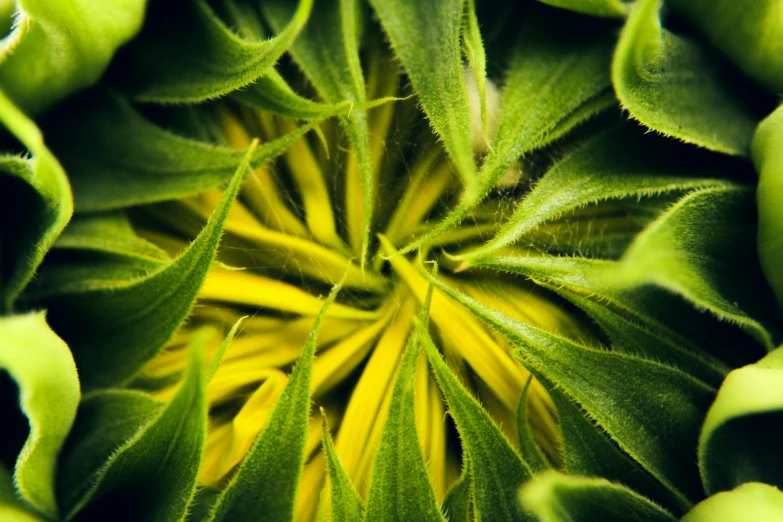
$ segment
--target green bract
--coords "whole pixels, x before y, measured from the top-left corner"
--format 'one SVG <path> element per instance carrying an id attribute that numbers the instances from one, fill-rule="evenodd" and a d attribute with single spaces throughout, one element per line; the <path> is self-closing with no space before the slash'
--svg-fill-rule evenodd
<path id="1" fill-rule="evenodd" d="M 20 522 L 114 520 L 190 522 L 245 521 L 672 521 L 777 520 L 783 516 L 783 313 L 783 107 L 783 0 L 714 0 L 298 0 L 60 1 L 0 0 L 0 316 L 0 519 Z"/>

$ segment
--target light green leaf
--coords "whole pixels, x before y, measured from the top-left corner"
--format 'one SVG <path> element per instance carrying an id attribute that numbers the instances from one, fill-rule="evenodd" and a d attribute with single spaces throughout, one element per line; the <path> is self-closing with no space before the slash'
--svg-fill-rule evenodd
<path id="1" fill-rule="evenodd" d="M 474 76 L 478 93 L 482 135 L 486 141 L 488 137 L 488 111 L 486 97 L 486 54 L 482 40 L 475 8 L 475 0 L 465 0 L 465 14 L 463 19 L 462 42 L 467 61 Z"/>
<path id="2" fill-rule="evenodd" d="M 783 435 L 783 346 L 773 351 L 757 363 L 732 371 L 723 383 L 704 423 L 699 445 L 699 459 L 703 483 L 708 494 L 732 489 L 746 482 L 762 482 L 783 488 L 783 456 L 780 451 L 780 440 Z"/>
<path id="3" fill-rule="evenodd" d="M 126 443 L 131 440 L 153 420 L 161 410 L 163 403 L 137 391 L 125 390 L 103 390 L 87 394 L 79 405 L 75 423 L 63 449 L 58 469 L 57 480 L 57 496 L 59 504 L 66 513 L 72 512 L 83 498 L 94 486 L 94 478 Z"/>
<path id="4" fill-rule="evenodd" d="M 470 109 L 462 64 L 460 42 L 464 5 L 464 0 L 436 0 L 425 2 L 399 2 L 395 0 L 370 0 L 372 5 L 382 24 L 396 55 L 402 63 L 426 114 L 452 160 L 470 198 L 475 198 L 478 187 L 478 179 L 471 144 L 471 128 Z"/>
<path id="5" fill-rule="evenodd" d="M 146 275 L 130 280 L 83 279 L 68 288 L 68 294 L 50 297 L 46 300 L 51 306 L 52 317 L 60 317 L 59 330 L 70 342 L 85 388 L 107 387 L 130 380 L 145 363 L 157 354 L 177 329 L 189 312 L 216 254 L 223 226 L 245 174 L 256 143 L 249 149 L 223 195 L 222 200 L 197 238 L 179 258 Z"/>
<path id="6" fill-rule="evenodd" d="M 317 336 L 327 310 L 341 288 L 337 284 L 330 293 L 316 320 L 301 357 L 290 376 L 289 380 L 273 411 L 268 424 L 256 438 L 237 471 L 218 499 L 210 518 L 210 522 L 242 520 L 251 520 L 260 516 L 280 522 L 292 520 L 296 493 L 304 464 L 306 439 L 310 406 L 310 387 Z"/>
<path id="7" fill-rule="evenodd" d="M 206 370 L 206 380 L 208 384 L 211 381 L 218 369 L 221 363 L 226 351 L 233 341 L 238 331 L 240 326 L 248 316 L 243 316 L 236 321 L 224 339 Z"/>
<path id="8" fill-rule="evenodd" d="M 0 338 L 2 342 L 0 353 L 0 368 L 8 372 L 20 390 L 20 407 L 28 420 L 30 428 L 29 435 L 17 459 L 14 474 L 14 484 L 18 495 L 38 511 L 49 518 L 57 518 L 58 512 L 54 489 L 57 458 L 74 421 L 80 397 L 80 387 L 76 367 L 68 347 L 47 325 L 44 313 L 29 314 L 0 318 Z"/>
<path id="9" fill-rule="evenodd" d="M 343 467 L 341 462 L 334 448 L 331 436 L 326 422 L 326 418 L 322 409 L 323 423 L 323 446 L 327 459 L 327 464 L 331 486 L 331 520 L 343 522 L 362 522 L 364 509 L 360 498 Z"/>
<path id="10" fill-rule="evenodd" d="M 175 21 L 171 19 L 171 10 L 162 5 L 158 11 L 153 4 L 143 36 L 128 53 L 129 63 L 122 68 L 127 72 L 124 88 L 137 100 L 165 103 L 195 103 L 227 94 L 253 82 L 264 74 L 285 52 L 305 25 L 313 5 L 313 0 L 301 0 L 296 10 L 275 38 L 263 40 L 247 40 L 233 33 L 216 15 L 206 0 L 182 3 Z"/>
<path id="11" fill-rule="evenodd" d="M 532 477 L 532 471 L 516 452 L 489 415 L 451 372 L 434 345 L 427 331 L 419 324 L 418 330 L 426 349 L 431 366 L 448 404 L 450 414 L 454 420 L 470 463 L 472 495 L 475 517 L 483 521 L 532 520 L 530 516 L 524 513 L 517 499 L 517 492 L 520 486 Z"/>
<path id="12" fill-rule="evenodd" d="M 0 204 L 4 214 L 18 223 L 12 232 L 0 232 L 0 241 L 3 245 L 0 260 L 3 269 L 0 275 L 0 311 L 9 312 L 13 309 L 15 301 L 34 275 L 44 256 L 70 219 L 73 211 L 73 201 L 68 180 L 63 169 L 44 143 L 39 129 L 0 90 L 0 123 L 4 126 L 26 146 L 32 158 L 0 155 Z"/>
<path id="13" fill-rule="evenodd" d="M 630 0 L 538 0 L 544 3 L 552 6 L 571 10 L 580 13 L 602 17 L 626 17 L 630 8 Z"/>
<path id="14" fill-rule="evenodd" d="M 502 334 L 518 349 L 516 355 L 540 380 L 557 383 L 559 389 L 578 404 L 620 447 L 669 491 L 672 503 L 681 509 L 689 508 L 692 500 L 700 498 L 701 488 L 690 450 L 697 442 L 701 420 L 714 396 L 715 390 L 679 370 L 654 361 L 606 350 L 591 348 L 554 335 L 512 318 L 483 305 L 440 282 L 433 280 L 436 287 L 463 305 Z"/>
<path id="15" fill-rule="evenodd" d="M 179 521 L 184 519 L 196 489 L 196 483 L 206 439 L 207 413 L 206 381 L 204 375 L 202 350 L 215 332 L 209 330 L 201 330 L 195 334 L 188 347 L 189 361 L 181 383 L 173 398 L 151 421 L 138 430 L 115 451 L 100 469 L 90 477 L 89 488 L 70 510 L 66 519 L 70 520 L 81 511 L 83 517 L 92 516 L 101 509 L 101 498 L 120 489 L 133 492 L 128 497 L 133 500 L 117 506 L 117 500 L 108 497 L 112 510 L 122 509 L 136 520 Z M 121 399 L 116 395 L 103 395 L 99 402 L 87 406 L 100 409 L 96 412 L 99 420 L 106 413 L 99 410 L 105 408 L 107 400 L 113 402 L 120 400 L 126 410 L 142 418 L 150 414 L 151 404 L 127 395 Z M 121 435 L 130 431 L 131 426 L 123 425 L 107 435 Z M 105 456 L 96 452 L 89 456 L 90 460 Z M 114 440 L 110 440 L 100 449 L 104 449 Z"/>
<path id="16" fill-rule="evenodd" d="M 676 35 L 661 27 L 659 10 L 664 0 L 639 0 L 634 6 L 620 37 L 612 64 L 612 77 L 616 92 L 624 109 L 644 125 L 667 136 L 671 136 L 713 150 L 734 155 L 746 155 L 749 151 L 750 142 L 756 119 L 746 102 L 730 92 L 720 68 L 695 41 Z"/>
<path id="17" fill-rule="evenodd" d="M 637 236 L 617 266 L 617 270 L 608 275 L 612 283 L 625 288 L 647 284 L 656 285 L 683 297 L 701 309 L 707 310 L 718 318 L 738 325 L 770 350 L 773 346 L 771 334 L 758 318 L 774 320 L 774 310 L 770 305 L 771 297 L 760 273 L 756 256 L 754 237 L 747 232 L 754 229 L 756 216 L 750 188 L 735 186 L 727 186 L 706 189 L 686 195 Z"/>
<path id="18" fill-rule="evenodd" d="M 684 173 L 679 163 L 682 158 L 677 147 L 665 142 L 640 135 L 635 130 L 622 126 L 600 134 L 589 141 L 551 168 L 521 202 L 510 219 L 489 242 L 461 257 L 469 264 L 471 259 L 487 255 L 516 241 L 545 223 L 553 220 L 571 211 L 606 200 L 651 196 L 677 191 L 685 191 L 706 187 L 727 185 L 727 182 L 709 177 L 704 172 L 701 176 Z"/>
<path id="19" fill-rule="evenodd" d="M 316 102 L 300 96 L 294 92 L 278 72 L 271 68 L 265 75 L 252 84 L 232 95 L 235 98 L 245 103 L 273 113 L 288 117 L 307 120 L 319 118 L 325 115 L 330 110 L 334 108 L 330 105 Z"/>
<path id="20" fill-rule="evenodd" d="M 415 241 L 399 251 L 397 255 L 409 252 L 460 223 L 470 212 L 492 189 L 500 178 L 520 157 L 551 142 L 593 115 L 596 108 L 605 108 L 606 98 L 601 98 L 601 104 L 596 106 L 592 103 L 611 87 L 609 68 L 613 40 L 612 35 L 588 26 L 575 16 L 532 4 L 519 31 L 520 36 L 514 47 L 502 104 L 498 132 L 479 174 L 481 180 L 480 189 L 473 193 L 465 192 L 457 206 L 439 223 Z"/>
<path id="21" fill-rule="evenodd" d="M 758 249 L 759 257 L 764 273 L 776 296 L 779 306 L 783 310 L 783 207 L 780 203 L 783 196 L 783 157 L 780 153 L 783 142 L 783 105 L 761 122 L 756 131 L 752 145 L 752 158 L 759 176 L 756 197 L 758 209 Z"/>
<path id="22" fill-rule="evenodd" d="M 77 91 L 94 84 L 103 74 L 116 50 L 134 36 L 141 27 L 144 16 L 145 0 L 102 0 L 98 5 L 92 0 L 15 0 L 18 11 L 15 27 L 11 34 L 0 42 L 0 87 L 28 114 L 38 114 L 56 102 Z"/>
<path id="23" fill-rule="evenodd" d="M 475 260 L 475 266 L 526 276 L 535 282 L 558 293 L 585 311 L 609 335 L 613 349 L 642 356 L 672 365 L 714 386 L 719 386 L 730 369 L 727 365 L 704 351 L 697 345 L 667 325 L 665 319 L 651 315 L 657 300 L 639 298 L 630 291 L 619 290 L 605 283 L 618 269 L 616 262 L 574 257 L 534 256 L 490 257 Z"/>
<path id="24" fill-rule="evenodd" d="M 50 130 L 52 148 L 64 165 L 72 184 L 77 212 L 108 210 L 187 196 L 219 185 L 229 180 L 243 156 L 243 152 L 174 135 L 145 119 L 119 96 L 95 92 L 87 105 L 73 107 L 80 114 L 66 126 L 55 127 Z M 288 146 L 325 119 L 348 110 L 348 103 L 334 108 L 287 135 L 258 147 L 249 163 L 254 169 L 284 152 Z"/>
<path id="25" fill-rule="evenodd" d="M 676 522 L 676 518 L 652 502 L 629 489 L 602 479 L 596 479 L 565 475 L 554 471 L 550 471 L 538 477 L 523 488 L 521 497 L 525 505 L 536 513 L 540 522 L 591 522 L 600 520 L 602 522 L 626 522 L 632 520 L 638 522 Z"/>
<path id="26" fill-rule="evenodd" d="M 448 518 L 448 522 L 471 522 L 471 505 L 472 501 L 471 496 L 471 473 L 469 467 L 469 462 L 465 461 L 462 472 L 460 476 L 451 487 L 445 496 L 441 510 Z"/>
<path id="27" fill-rule="evenodd" d="M 414 405 L 415 375 L 421 347 L 418 331 L 414 331 L 403 354 L 388 410 L 388 414 L 374 462 L 367 508 L 367 519 L 375 521 L 446 521 L 438 506 L 417 435 Z M 425 327 L 432 295 L 431 285 L 424 302 L 419 322 Z"/>
<path id="28" fill-rule="evenodd" d="M 779 0 L 756 0 L 752 2 L 739 2 L 735 0 L 670 0 L 666 2 L 672 9 L 685 18 L 698 30 L 707 37 L 708 41 L 733 61 L 748 75 L 768 89 L 779 94 L 783 91 L 783 24 L 781 24 Z"/>
<path id="29" fill-rule="evenodd" d="M 322 98 L 329 103 L 334 104 L 347 101 L 357 105 L 341 119 L 357 162 L 363 197 L 361 203 L 360 215 L 347 217 L 351 243 L 360 255 L 362 266 L 366 260 L 369 243 L 375 196 L 374 172 L 370 160 L 370 145 L 366 110 L 361 106 L 366 100 L 365 85 L 359 57 L 358 43 L 359 3 L 355 0 L 322 0 L 316 3 L 311 19 L 289 51 Z M 290 2 L 284 1 L 264 2 L 263 11 L 273 27 L 279 27 L 288 15 Z M 350 228 L 355 223 L 357 228 Z M 347 183 L 354 182 L 348 178 Z"/>
<path id="30" fill-rule="evenodd" d="M 8 522 L 44 522 L 47 520 L 30 511 L 28 507 L 20 500 L 16 497 L 11 473 L 0 464 L 0 520 Z"/>
<path id="31" fill-rule="evenodd" d="M 527 408 L 527 400 L 528 394 L 533 377 L 531 375 L 527 380 L 517 407 L 516 414 L 517 430 L 520 452 L 525 460 L 534 472 L 539 472 L 545 470 L 550 469 L 551 465 L 540 448 L 533 435 L 528 421 Z"/>
<path id="32" fill-rule="evenodd" d="M 775 487 L 766 484 L 756 483 L 746 483 L 729 492 L 722 492 L 712 496 L 698 504 L 695 508 L 682 518 L 680 522 L 732 522 L 740 520 L 751 520 L 755 522 L 775 522 L 783 519 L 783 493 Z"/>

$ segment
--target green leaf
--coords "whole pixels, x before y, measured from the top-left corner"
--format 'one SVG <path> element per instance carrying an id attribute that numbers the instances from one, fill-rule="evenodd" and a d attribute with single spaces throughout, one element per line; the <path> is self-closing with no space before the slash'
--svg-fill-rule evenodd
<path id="1" fill-rule="evenodd" d="M 191 195 L 227 182 L 244 156 L 243 152 L 174 135 L 145 119 L 119 96 L 95 92 L 87 103 L 71 107 L 79 114 L 68 121 L 68 125 L 54 126 L 49 132 L 53 149 L 64 165 L 72 185 L 77 213 L 121 208 Z M 325 119 L 348 110 L 348 103 L 333 108 L 307 124 L 280 138 L 260 146 L 253 154 L 250 164 L 254 169 L 283 153 L 287 147 Z"/>
<path id="2" fill-rule="evenodd" d="M 421 346 L 418 332 L 414 331 L 403 354 L 388 410 L 388 414 L 374 462 L 367 508 L 367 519 L 375 521 L 446 521 L 439 509 L 417 435 L 414 402 L 415 377 Z M 423 306 L 419 322 L 425 326 L 432 295 L 431 285 Z"/>
<path id="3" fill-rule="evenodd" d="M 576 12 L 595 16 L 611 18 L 618 17 L 626 17 L 630 8 L 630 0 L 538 0 L 544 3 L 552 6 L 571 10 Z"/>
<path id="4" fill-rule="evenodd" d="M 313 5 L 313 0 L 301 0 L 292 16 L 276 37 L 259 41 L 247 40 L 233 33 L 216 15 L 206 0 L 180 3 L 176 18 L 172 24 L 171 12 L 162 6 L 160 11 L 152 8 L 143 36 L 128 54 L 129 62 L 122 68 L 128 72 L 124 88 L 136 99 L 149 102 L 174 103 L 195 103 L 227 94 L 253 82 L 267 72 L 289 47 L 306 23 Z"/>
<path id="5" fill-rule="evenodd" d="M 716 387 L 722 382 L 729 370 L 727 365 L 704 351 L 697 345 L 667 325 L 665 319 L 651 314 L 655 309 L 653 300 L 634 295 L 633 290 L 627 291 L 618 290 L 605 282 L 619 270 L 616 262 L 574 257 L 560 257 L 532 255 L 481 258 L 473 262 L 474 266 L 523 275 L 561 295 L 586 312 L 609 335 L 613 349 L 667 363 Z"/>
<path id="6" fill-rule="evenodd" d="M 550 464 L 544 455 L 533 435 L 528 421 L 527 408 L 527 400 L 528 394 L 533 377 L 530 376 L 525 385 L 516 410 L 517 430 L 520 452 L 525 460 L 534 472 L 540 472 L 551 468 Z"/>
<path id="7" fill-rule="evenodd" d="M 367 257 L 375 197 L 374 171 L 370 161 L 370 145 L 366 110 L 361 106 L 366 100 L 365 85 L 359 57 L 357 28 L 358 24 L 359 6 L 357 0 L 321 0 L 315 6 L 311 19 L 289 51 L 312 84 L 324 100 L 331 104 L 347 101 L 359 105 L 355 107 L 342 119 L 358 168 L 363 197 L 358 215 L 348 216 L 347 220 L 352 244 L 360 255 L 362 267 Z M 263 11 L 273 27 L 279 27 L 290 11 L 290 1 L 264 2 Z M 346 183 L 355 181 L 349 178 Z"/>
<path id="8" fill-rule="evenodd" d="M 48 298 L 53 320 L 56 316 L 59 321 L 59 330 L 70 342 L 85 388 L 107 387 L 130 380 L 147 361 L 154 357 L 179 327 L 189 312 L 216 254 L 222 229 L 245 174 L 256 143 L 255 141 L 246 154 L 213 214 L 197 238 L 180 257 L 147 275 L 130 280 L 81 280 L 78 285 L 71 285 L 68 294 Z"/>
<path id="9" fill-rule="evenodd" d="M 129 219 L 125 213 L 116 210 L 112 212 L 75 215 L 53 246 L 54 250 L 86 251 L 108 253 L 154 261 L 168 261 L 169 257 L 166 252 L 159 247 L 135 234 Z"/>
<path id="10" fill-rule="evenodd" d="M 75 418 L 80 397 L 80 387 L 75 364 L 68 347 L 47 325 L 44 312 L 0 318 L 0 337 L 3 341 L 0 353 L 0 368 L 8 372 L 20 390 L 20 407 L 28 420 L 30 428 L 29 435 L 17 459 L 14 474 L 14 482 L 17 493 L 26 502 L 48 518 L 58 518 L 58 510 L 54 489 L 57 458 Z"/>
<path id="11" fill-rule="evenodd" d="M 98 81 L 118 48 L 132 38 L 141 27 L 144 16 L 145 0 L 105 0 L 97 4 L 91 0 L 15 0 L 18 11 L 15 27 L 11 34 L 0 42 L 0 87 L 27 113 L 38 114 L 65 97 Z"/>
<path id="12" fill-rule="evenodd" d="M 474 0 L 466 0 L 462 31 L 462 43 L 467 60 L 475 79 L 478 93 L 482 135 L 484 139 L 488 139 L 488 111 L 486 97 L 486 54 L 482 40 Z"/>
<path id="13" fill-rule="evenodd" d="M 39 129 L 0 90 L 0 123 L 9 129 L 27 148 L 32 157 L 28 159 L 20 157 L 0 155 L 0 173 L 8 176 L 0 176 L 0 204 L 2 215 L 18 223 L 13 232 L 0 232 L 0 241 L 4 245 L 0 254 L 0 311 L 9 312 L 13 309 L 16 299 L 33 277 L 44 256 L 70 219 L 73 211 L 73 201 L 68 180 L 61 166 L 45 145 Z"/>
<path id="14" fill-rule="evenodd" d="M 188 345 L 189 361 L 181 383 L 173 398 L 152 420 L 134 433 L 118 448 L 112 451 L 110 458 L 91 478 L 88 489 L 68 513 L 67 521 L 83 510 L 82 517 L 93 516 L 100 507 L 101 496 L 114 510 L 121 509 L 137 520 L 176 521 L 183 520 L 196 489 L 198 474 L 206 439 L 207 412 L 206 382 L 204 373 L 203 348 L 215 332 L 209 330 L 199 330 Z M 97 402 L 89 405 L 99 420 L 108 413 L 100 410 L 110 404 L 119 402 L 126 411 L 142 418 L 150 414 L 151 404 L 132 396 L 101 395 Z M 109 494 L 119 490 L 130 491 L 133 502 L 120 505 Z M 121 435 L 130 431 L 132 426 L 124 423 L 106 435 Z M 88 456 L 92 462 L 105 455 L 97 452 Z M 108 440 L 100 449 L 104 449 L 115 440 Z"/>
<path id="15" fill-rule="evenodd" d="M 759 176 L 756 197 L 758 209 L 758 253 L 764 273 L 776 296 L 780 308 L 783 309 L 783 207 L 780 203 L 783 192 L 783 158 L 780 153 L 780 149 L 783 145 L 783 105 L 762 121 L 757 129 L 752 144 L 752 157 Z"/>
<path id="16" fill-rule="evenodd" d="M 639 522 L 676 522 L 676 518 L 655 504 L 631 490 L 603 479 L 596 479 L 565 475 L 554 471 L 550 471 L 538 477 L 522 489 L 521 497 L 525 505 L 535 512 L 541 522 L 591 522 L 599 520 L 603 522 L 625 522 L 631 520 Z"/>
<path id="17" fill-rule="evenodd" d="M 219 497 L 209 520 L 213 522 L 255 519 L 260 513 L 267 519 L 284 522 L 293 518 L 295 496 L 303 468 L 310 406 L 310 387 L 317 336 L 327 310 L 341 288 L 337 284 L 330 293 L 316 320 L 301 357 L 290 376 L 289 380 L 273 411 L 268 424 L 256 438 L 237 471 Z"/>
<path id="18" fill-rule="evenodd" d="M 330 110 L 334 108 L 330 105 L 316 102 L 300 96 L 294 92 L 278 72 L 271 68 L 265 75 L 252 84 L 243 89 L 231 95 L 242 102 L 273 113 L 288 117 L 307 120 L 319 118 L 325 115 Z"/>
<path id="19" fill-rule="evenodd" d="M 616 92 L 624 109 L 628 110 L 633 118 L 657 132 L 719 152 L 743 156 L 748 153 L 753 130 L 756 119 L 746 102 L 730 91 L 720 67 L 695 41 L 681 37 L 661 27 L 659 10 L 664 0 L 639 0 L 634 6 L 620 37 L 612 64 L 612 77 Z"/>
<path id="20" fill-rule="evenodd" d="M 611 87 L 609 69 L 613 40 L 612 34 L 587 26 L 579 16 L 534 5 L 527 12 L 512 54 L 508 78 L 504 92 L 498 131 L 479 174 L 481 185 L 478 191 L 464 193 L 458 205 L 439 223 L 415 241 L 399 251 L 397 255 L 408 253 L 419 245 L 431 240 L 460 223 L 470 212 L 492 189 L 500 178 L 520 157 L 551 142 L 593 115 L 596 108 L 605 108 L 606 100 L 600 96 Z M 595 106 L 592 102 L 601 97 L 601 104 Z M 590 110 L 583 110 L 586 105 Z"/>
<path id="21" fill-rule="evenodd" d="M 707 310 L 718 318 L 738 325 L 770 350 L 773 346 L 771 333 L 757 317 L 770 320 L 765 322 L 774 324 L 774 309 L 771 305 L 755 253 L 755 238 L 747 232 L 754 229 L 756 218 L 752 190 L 737 185 L 704 189 L 686 195 L 637 236 L 610 277 L 613 284 L 623 287 L 653 284 L 680 295 L 701 309 Z"/>
<path id="22" fill-rule="evenodd" d="M 341 462 L 334 448 L 332 440 L 326 421 L 326 417 L 322 409 L 323 423 L 323 446 L 327 459 L 327 465 L 331 486 L 331 520 L 345 522 L 362 522 L 364 509 L 360 498 L 343 467 Z"/>
<path id="23" fill-rule="evenodd" d="M 0 464 L 0 519 L 7 522 L 45 522 L 45 519 L 30 511 L 28 507 L 20 500 L 16 496 L 11 473 Z"/>
<path id="24" fill-rule="evenodd" d="M 142 393 L 130 390 L 103 390 L 87 394 L 80 403 L 75 422 L 64 447 L 58 468 L 57 481 L 57 497 L 60 505 L 66 513 L 71 513 L 94 486 L 94 479 L 121 448 L 147 426 L 161 410 L 163 403 Z"/>
<path id="25" fill-rule="evenodd" d="M 514 319 L 483 305 L 440 282 L 433 280 L 436 287 L 463 305 L 506 337 L 518 350 L 515 354 L 522 363 L 542 381 L 556 383 L 559 389 L 578 404 L 620 447 L 669 491 L 672 503 L 683 509 L 689 508 L 692 500 L 700 498 L 701 488 L 690 450 L 697 442 L 701 420 L 714 396 L 715 390 L 679 370 L 651 360 L 581 345 Z"/>
<path id="26" fill-rule="evenodd" d="M 775 487 L 766 484 L 756 483 L 746 483 L 731 491 L 716 494 L 703 501 L 681 519 L 681 522 L 732 522 L 740 520 L 751 520 L 755 522 L 774 522 L 780 520 L 783 515 L 783 493 Z"/>
<path id="27" fill-rule="evenodd" d="M 396 55 L 402 63 L 426 114 L 452 160 L 471 198 L 475 197 L 478 187 L 478 180 L 471 144 L 471 127 L 470 108 L 462 64 L 460 42 L 464 5 L 464 0 L 436 0 L 425 2 L 399 2 L 395 0 L 370 0 L 372 5 L 382 24 Z"/>
<path id="28" fill-rule="evenodd" d="M 699 444 L 699 459 L 703 484 L 708 494 L 732 489 L 746 482 L 762 482 L 783 488 L 783 456 L 780 451 L 780 439 L 783 434 L 783 347 L 775 350 L 756 363 L 733 371 L 727 376 L 705 420 Z"/>
<path id="29" fill-rule="evenodd" d="M 431 366 L 448 404 L 450 414 L 454 420 L 470 463 L 472 496 L 476 519 L 488 521 L 533 520 L 522 509 L 517 500 L 517 492 L 520 486 L 532 477 L 532 471 L 516 452 L 489 415 L 461 384 L 448 368 L 433 343 L 427 331 L 419 324 L 418 330 L 426 349 Z"/>
<path id="30" fill-rule="evenodd" d="M 783 26 L 780 22 L 780 3 L 775 0 L 758 0 L 751 2 L 738 2 L 734 0 L 669 0 L 672 9 L 685 18 L 698 30 L 707 37 L 708 41 L 738 65 L 742 71 L 773 92 L 783 92 Z"/>
<path id="31" fill-rule="evenodd" d="M 659 483 L 656 478 L 645 470 L 591 419 L 581 406 L 553 385 L 544 381 L 556 407 L 562 435 L 562 444 L 565 464 L 564 471 L 571 475 L 598 477 L 622 484 L 668 507 L 683 510 L 676 502 L 672 502 L 672 496 L 665 486 Z"/>
<path id="32" fill-rule="evenodd" d="M 607 200 L 629 198 L 637 199 L 677 191 L 686 191 L 704 187 L 723 186 L 728 182 L 708 177 L 704 172 L 701 176 L 684 173 L 679 163 L 683 158 L 681 150 L 669 143 L 639 135 L 635 130 L 624 126 L 599 134 L 552 167 L 538 182 L 533 189 L 521 202 L 510 219 L 492 239 L 474 251 L 461 257 L 469 264 L 471 259 L 487 255 L 514 242 L 544 224 L 579 208 Z"/>
<path id="33" fill-rule="evenodd" d="M 451 487 L 445 496 L 441 510 L 448 518 L 449 522 L 471 522 L 472 519 L 471 514 L 471 473 L 469 467 L 469 462 L 465 461 L 462 472 L 460 476 Z"/>

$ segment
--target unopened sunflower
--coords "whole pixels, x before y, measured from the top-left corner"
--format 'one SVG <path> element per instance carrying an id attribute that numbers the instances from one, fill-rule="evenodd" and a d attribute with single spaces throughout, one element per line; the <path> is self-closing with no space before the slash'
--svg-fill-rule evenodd
<path id="1" fill-rule="evenodd" d="M 0 45 L 0 147 L 1 267 L 0 367 L 5 434 L 0 437 L 0 519 L 181 521 L 392 520 L 650 521 L 777 520 L 783 517 L 781 430 L 783 361 L 779 345 L 783 296 L 783 109 L 774 109 L 783 90 L 783 3 L 779 0 L 557 0 L 512 2 L 461 0 L 228 0 L 156 1 L 0 1 L 9 32 Z"/>

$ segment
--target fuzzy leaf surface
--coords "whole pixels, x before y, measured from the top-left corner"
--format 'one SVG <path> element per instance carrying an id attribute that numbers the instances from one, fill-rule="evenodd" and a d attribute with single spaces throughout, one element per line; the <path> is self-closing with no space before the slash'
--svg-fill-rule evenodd
<path id="1" fill-rule="evenodd" d="M 13 232 L 0 232 L 2 247 L 0 254 L 0 311 L 9 313 L 14 307 L 15 301 L 33 277 L 48 250 L 69 221 L 73 211 L 73 203 L 70 185 L 62 167 L 44 143 L 41 133 L 35 124 L 29 119 L 0 90 L 0 123 L 21 141 L 33 157 L 27 158 L 0 154 L 0 215 L 17 222 Z"/>
<path id="2" fill-rule="evenodd" d="M 631 520 L 642 522 L 677 522 L 675 517 L 652 502 L 629 489 L 602 479 L 583 478 L 551 471 L 539 476 L 524 488 L 521 495 L 524 504 L 536 513 L 540 522 L 589 522 L 599 520 L 603 522 L 623 522 Z"/>
<path id="3" fill-rule="evenodd" d="M 696 41 L 675 34 L 662 27 L 659 15 L 662 0 L 639 0 L 634 6 L 623 30 L 616 48 L 612 65 L 612 77 L 616 93 L 624 109 L 645 126 L 663 134 L 716 151 L 739 156 L 747 155 L 756 118 L 747 104 L 727 87 L 727 78 L 715 62 Z"/>
<path id="4" fill-rule="evenodd" d="M 3 341 L 0 353 L 0 368 L 8 372 L 17 385 L 20 393 L 20 408 L 27 418 L 30 428 L 28 437 L 17 459 L 14 472 L 14 483 L 17 494 L 27 503 L 47 518 L 58 518 L 58 508 L 55 496 L 55 475 L 58 456 L 75 419 L 80 396 L 80 386 L 75 364 L 67 345 L 48 326 L 43 312 L 0 318 L 0 337 Z"/>

